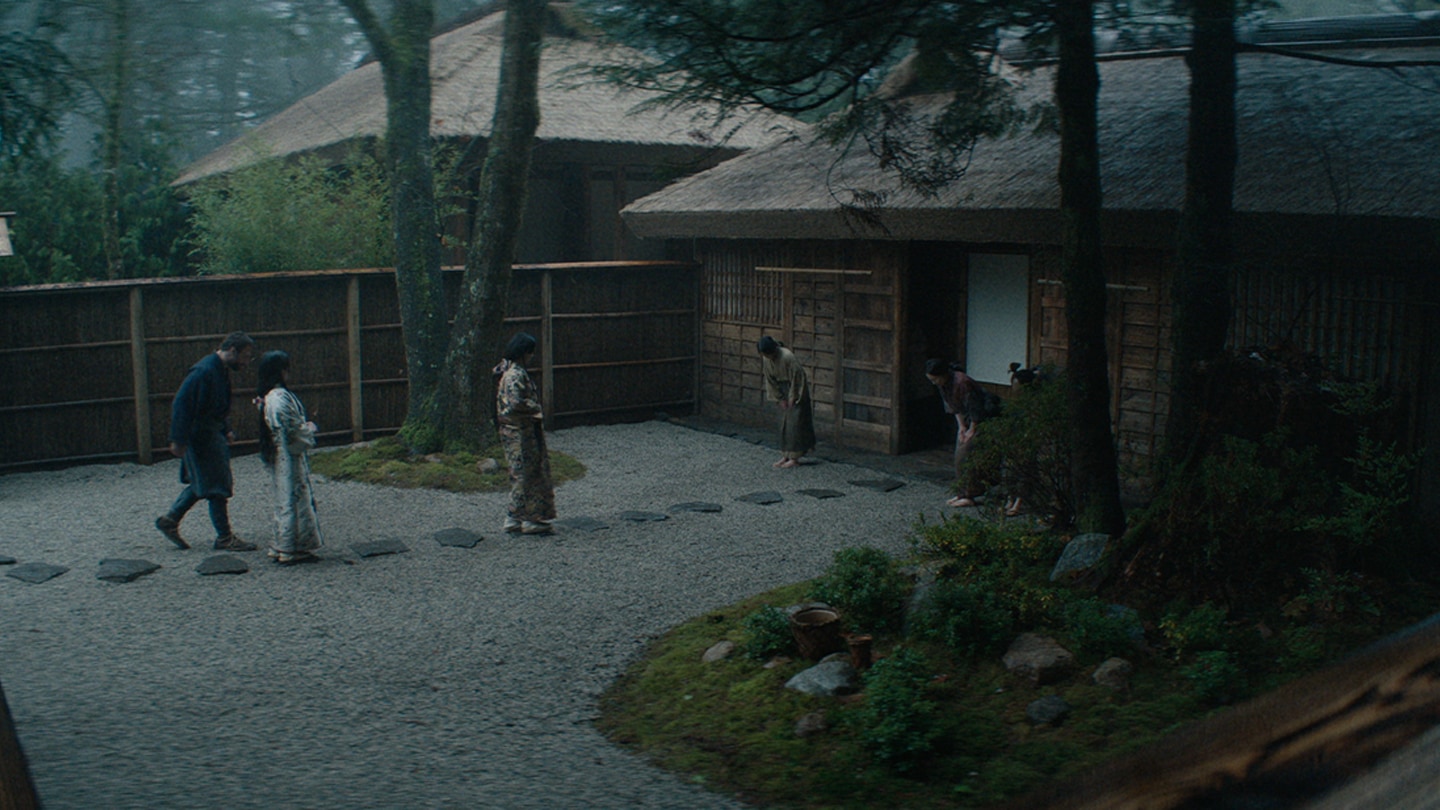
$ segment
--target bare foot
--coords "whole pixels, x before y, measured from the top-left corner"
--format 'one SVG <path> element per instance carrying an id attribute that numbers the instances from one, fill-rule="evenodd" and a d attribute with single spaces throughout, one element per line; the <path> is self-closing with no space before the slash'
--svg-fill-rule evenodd
<path id="1" fill-rule="evenodd" d="M 947 501 L 948 506 L 959 508 L 974 507 L 976 504 L 972 498 L 955 496 Z"/>
<path id="2" fill-rule="evenodd" d="M 786 462 L 790 460 L 782 457 L 782 459 L 772 464 L 772 467 L 777 468 L 781 468 L 786 466 Z"/>
<path id="3" fill-rule="evenodd" d="M 782 469 L 793 468 L 799 466 L 799 462 L 796 460 L 787 458 L 775 466 Z"/>

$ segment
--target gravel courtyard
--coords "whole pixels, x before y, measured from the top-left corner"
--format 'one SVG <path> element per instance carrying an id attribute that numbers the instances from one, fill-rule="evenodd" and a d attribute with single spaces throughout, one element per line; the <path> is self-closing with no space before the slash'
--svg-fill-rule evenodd
<path id="1" fill-rule="evenodd" d="M 0 575 L 0 678 L 44 806 L 50 810 L 116 808 L 735 808 L 739 803 L 657 769 L 609 743 L 593 729 L 597 697 L 655 636 L 692 617 L 776 586 L 820 574 L 838 549 L 865 544 L 901 552 L 914 519 L 938 520 L 947 493 L 933 479 L 824 459 L 793 470 L 772 470 L 775 451 L 742 439 L 658 421 L 571 429 L 550 434 L 551 447 L 581 459 L 589 474 L 557 489 L 560 518 L 591 518 L 609 526 L 592 530 L 563 525 L 553 537 L 503 535 L 504 493 L 466 495 L 317 481 L 315 493 L 326 542 L 318 564 L 276 567 L 260 551 L 236 555 L 250 566 L 244 574 L 200 576 L 195 566 L 215 553 L 203 503 L 181 526 L 193 550 L 175 550 L 152 526 L 178 491 L 178 462 L 95 466 L 0 476 L 0 555 L 20 563 L 50 563 L 70 570 L 38 585 Z M 236 459 L 235 531 L 262 544 L 269 537 L 268 483 L 258 456 Z M 101 559 L 152 560 L 160 570 L 124 584 L 97 579 Z M 636 522 L 619 517 L 626 511 L 661 513 L 688 501 L 720 504 L 720 513 L 679 511 L 662 521 Z M 472 548 L 441 546 L 433 533 L 457 527 L 484 535 Z M 353 546 L 393 538 L 405 544 L 405 552 L 361 558 Z M 759 491 L 779 492 L 784 501 L 765 505 L 735 499 Z M 862 485 L 884 479 L 906 482 L 888 492 Z M 820 499 L 804 489 L 840 492 Z"/>

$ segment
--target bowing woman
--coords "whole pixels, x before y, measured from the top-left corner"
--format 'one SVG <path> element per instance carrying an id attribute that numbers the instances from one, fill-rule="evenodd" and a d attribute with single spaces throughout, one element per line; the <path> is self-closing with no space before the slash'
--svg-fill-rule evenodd
<path id="1" fill-rule="evenodd" d="M 759 338 L 757 349 L 762 358 L 762 374 L 768 395 L 779 404 L 780 412 L 780 435 L 779 440 L 782 458 L 771 466 L 784 469 L 799 466 L 801 458 L 817 445 L 813 422 L 813 410 L 807 375 L 802 365 L 792 352 L 769 335 Z"/>
<path id="2" fill-rule="evenodd" d="M 285 351 L 269 351 L 262 356 L 257 370 L 258 382 L 256 403 L 261 417 L 261 456 L 272 476 L 275 512 L 276 532 L 267 554 L 276 562 L 285 565 L 316 560 L 313 552 L 323 545 L 313 498 L 308 455 L 316 444 L 316 425 L 307 418 L 302 402 L 285 385 L 290 359 Z"/>

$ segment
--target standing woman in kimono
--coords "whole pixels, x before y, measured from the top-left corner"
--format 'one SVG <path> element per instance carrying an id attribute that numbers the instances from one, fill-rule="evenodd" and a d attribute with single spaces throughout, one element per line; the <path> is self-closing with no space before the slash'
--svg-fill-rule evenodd
<path id="1" fill-rule="evenodd" d="M 511 492 L 507 515 L 503 524 L 504 531 L 538 535 L 551 533 L 556 513 L 549 459 L 542 424 L 543 415 L 538 389 L 527 372 L 526 365 L 536 349 L 536 338 L 521 331 L 513 337 L 504 351 L 502 360 L 492 371 L 496 384 L 496 424 L 509 469 Z"/>
<path id="2" fill-rule="evenodd" d="M 779 468 L 792 468 L 800 465 L 798 460 L 817 445 L 813 424 L 813 410 L 806 372 L 794 354 L 769 335 L 759 338 L 757 348 L 762 357 L 762 372 L 767 392 L 779 404 L 781 417 L 780 426 L 780 447 L 783 457 L 771 466 Z"/>
<path id="3" fill-rule="evenodd" d="M 316 444 L 316 425 L 308 420 L 302 402 L 286 387 L 286 374 L 290 361 L 289 355 L 281 350 L 264 353 L 258 367 L 257 405 L 261 419 L 261 456 L 272 475 L 275 503 L 276 536 L 267 553 L 276 563 L 288 565 L 317 559 L 313 553 L 322 543 L 311 487 L 308 453 Z"/>

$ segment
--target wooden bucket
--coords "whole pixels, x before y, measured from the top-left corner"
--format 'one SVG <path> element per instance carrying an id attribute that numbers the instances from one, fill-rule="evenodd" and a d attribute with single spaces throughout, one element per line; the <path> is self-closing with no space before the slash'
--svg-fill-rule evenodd
<path id="1" fill-rule="evenodd" d="M 815 606 L 802 609 L 790 614 L 789 624 L 801 656 L 811 660 L 818 660 L 832 653 L 845 650 L 846 646 L 841 633 L 841 625 L 839 613 L 830 607 Z"/>

